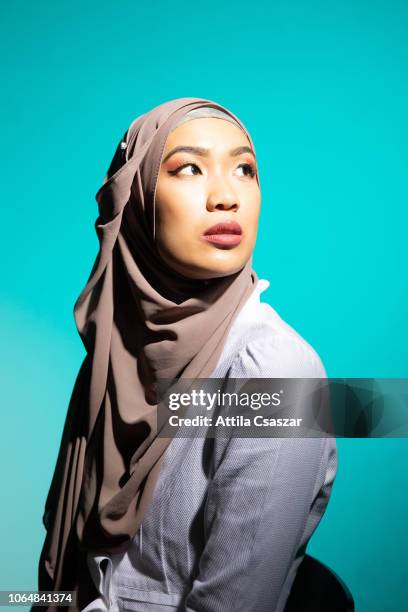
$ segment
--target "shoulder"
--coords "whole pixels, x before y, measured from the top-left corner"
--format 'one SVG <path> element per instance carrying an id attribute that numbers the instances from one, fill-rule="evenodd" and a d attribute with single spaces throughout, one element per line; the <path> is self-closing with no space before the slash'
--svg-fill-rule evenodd
<path id="1" fill-rule="evenodd" d="M 326 378 L 327 374 L 321 359 L 315 348 L 281 317 L 271 305 L 260 301 L 260 293 L 269 285 L 268 281 L 260 280 L 258 289 L 248 302 L 236 329 L 240 335 L 241 341 L 233 362 L 230 373 L 231 377 L 268 377 L 286 378 L 297 377 Z"/>

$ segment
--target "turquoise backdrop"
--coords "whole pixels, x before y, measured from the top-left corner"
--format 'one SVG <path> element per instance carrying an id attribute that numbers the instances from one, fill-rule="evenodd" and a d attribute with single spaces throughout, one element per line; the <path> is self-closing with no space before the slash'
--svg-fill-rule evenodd
<path id="1" fill-rule="evenodd" d="M 31 2 L 13 1 L 1 5 L 2 104 L 2 270 L 1 297 L 2 368 L 1 489 L 2 493 L 0 590 L 36 589 L 37 561 L 44 535 L 41 519 L 71 390 L 84 353 L 73 319 L 73 303 L 86 282 L 96 254 L 97 240 L 93 225 L 98 212 L 95 197 L 119 139 L 134 118 L 168 99 L 187 96 L 215 99 L 235 112 L 250 130 L 258 153 L 263 200 L 259 237 L 254 262 L 258 275 L 271 281 L 264 298 L 317 349 L 331 377 L 407 377 L 407 263 L 408 63 L 408 2 L 395 0 L 224 2 L 208 0 L 204 3 L 107 1 Z M 339 469 L 328 510 L 310 544 L 309 551 L 335 569 L 353 591 L 359 612 L 401 612 L 406 609 L 407 562 L 407 441 L 403 439 L 369 440 L 339 440 Z"/>

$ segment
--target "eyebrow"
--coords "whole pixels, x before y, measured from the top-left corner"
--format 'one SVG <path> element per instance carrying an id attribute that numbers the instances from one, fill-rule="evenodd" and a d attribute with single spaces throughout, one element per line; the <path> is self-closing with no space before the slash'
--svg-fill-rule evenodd
<path id="1" fill-rule="evenodd" d="M 165 163 L 170 157 L 176 153 L 181 151 L 191 153 L 199 156 L 208 157 L 210 153 L 210 149 L 200 147 L 179 145 L 170 151 L 165 157 L 161 163 Z M 250 153 L 256 158 L 254 151 L 248 146 L 241 146 L 233 149 L 229 152 L 230 156 L 238 156 L 244 153 Z"/>

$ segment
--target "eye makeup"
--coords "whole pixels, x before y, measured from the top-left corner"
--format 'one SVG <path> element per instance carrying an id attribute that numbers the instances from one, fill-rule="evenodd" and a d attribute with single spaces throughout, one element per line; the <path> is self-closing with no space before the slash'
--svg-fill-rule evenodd
<path id="1" fill-rule="evenodd" d="M 175 176 L 181 172 L 185 168 L 191 166 L 196 168 L 200 170 L 199 165 L 195 162 L 191 161 L 187 161 L 179 159 L 171 159 L 166 163 L 167 171 L 170 175 Z M 236 168 L 242 168 L 247 171 L 245 176 L 255 177 L 257 172 L 255 163 L 247 161 L 248 162 L 243 162 L 237 165 Z"/>

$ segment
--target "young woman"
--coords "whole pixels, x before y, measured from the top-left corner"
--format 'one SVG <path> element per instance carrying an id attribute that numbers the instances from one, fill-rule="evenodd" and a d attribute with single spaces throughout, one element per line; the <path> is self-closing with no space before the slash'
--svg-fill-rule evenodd
<path id="1" fill-rule="evenodd" d="M 99 215 L 95 225 L 101 247 L 87 283 L 74 306 L 75 321 L 87 352 L 72 394 L 58 458 L 43 517 L 47 533 L 39 563 L 39 590 L 75 590 L 77 601 L 70 610 L 108 610 L 214 612 L 283 611 L 292 584 L 310 538 L 326 509 L 336 472 L 337 458 L 334 438 L 169 438 L 158 436 L 155 382 L 164 378 L 318 378 L 326 375 L 318 354 L 259 296 L 270 284 L 252 269 L 252 255 L 257 233 L 261 196 L 255 147 L 243 123 L 226 108 L 209 100 L 183 97 L 161 105 L 135 119 L 120 142 L 98 195 Z"/>

